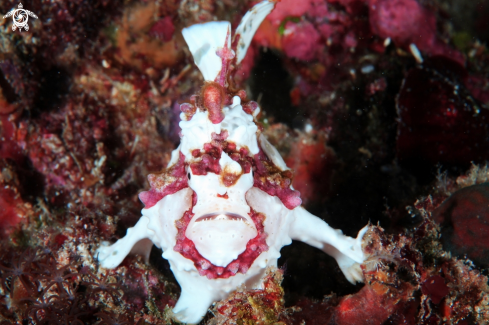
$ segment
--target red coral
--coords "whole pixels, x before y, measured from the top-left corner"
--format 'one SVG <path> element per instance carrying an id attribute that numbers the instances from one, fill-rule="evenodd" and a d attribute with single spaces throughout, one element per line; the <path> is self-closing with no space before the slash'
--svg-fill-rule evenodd
<path id="1" fill-rule="evenodd" d="M 430 277 L 424 281 L 421 287 L 423 295 L 429 295 L 434 304 L 439 304 L 444 297 L 449 294 L 450 291 L 443 278 L 443 277 L 437 275 Z"/>
<path id="2" fill-rule="evenodd" d="M 19 206 L 24 203 L 20 196 L 15 189 L 1 186 L 0 191 L 0 235 L 3 236 L 7 233 L 9 233 L 13 227 L 19 223 L 21 219 L 19 217 L 20 211 Z"/>
<path id="3" fill-rule="evenodd" d="M 167 16 L 167 17 L 162 18 L 155 23 L 151 28 L 149 32 L 150 36 L 156 37 L 157 38 L 165 42 L 167 42 L 171 40 L 173 36 L 175 29 L 172 19 L 172 18 Z"/>
<path id="4" fill-rule="evenodd" d="M 481 163 L 489 159 L 489 131 L 486 127 L 485 120 L 489 119 L 489 112 L 485 110 L 479 110 L 476 103 L 465 88 L 463 82 L 466 76 L 465 69 L 455 62 L 438 56 L 424 62 L 423 66 L 412 69 L 405 78 L 397 99 L 399 122 L 397 142 L 398 159 L 409 168 L 416 168 L 438 164 L 451 165 L 469 167 L 471 162 Z"/>
<path id="5" fill-rule="evenodd" d="M 323 199 L 329 194 L 332 174 L 334 169 L 336 158 L 334 151 L 325 145 L 322 136 L 317 140 L 308 139 L 306 135 L 300 137 L 292 144 L 292 148 L 285 160 L 288 166 L 294 170 L 293 186 L 300 193 L 303 204 Z"/>
<path id="6" fill-rule="evenodd" d="M 442 240 L 444 244 L 452 253 L 461 257 L 466 256 L 478 263 L 484 266 L 489 266 L 489 184 L 481 184 L 464 188 L 456 192 L 435 210 L 433 216 L 434 220 L 442 226 Z"/>
<path id="7" fill-rule="evenodd" d="M 60 233 L 61 234 L 59 234 L 54 237 L 54 241 L 57 246 L 61 247 L 65 242 L 68 238 L 68 237 Z"/>
<path id="8" fill-rule="evenodd" d="M 358 293 L 339 298 L 334 295 L 325 297 L 322 302 L 316 302 L 303 298 L 295 305 L 301 309 L 298 313 L 292 315 L 293 324 L 299 324 L 303 323 L 314 325 L 330 324 L 335 325 L 366 324 L 382 324 L 389 320 L 394 324 L 399 324 L 416 325 L 415 315 L 416 315 L 418 302 L 414 297 L 415 289 L 412 285 L 403 283 L 400 287 L 395 289 L 388 285 L 383 284 L 379 282 L 365 285 Z"/>
<path id="9" fill-rule="evenodd" d="M 282 43 L 285 54 L 289 57 L 305 61 L 309 61 L 316 58 L 321 48 L 320 40 L 320 36 L 314 25 L 306 21 L 305 22 L 295 23 L 290 21 L 286 23 L 284 35 Z"/>
<path id="10" fill-rule="evenodd" d="M 396 310 L 400 309 L 411 299 L 414 292 L 414 287 L 408 283 L 404 283 L 400 290 L 393 289 L 388 286 L 377 282 L 372 285 L 368 285 L 364 287 L 356 294 L 347 296 L 341 299 L 339 304 L 335 309 L 333 316 L 336 325 L 362 324 L 366 319 L 372 324 L 383 324 Z"/>

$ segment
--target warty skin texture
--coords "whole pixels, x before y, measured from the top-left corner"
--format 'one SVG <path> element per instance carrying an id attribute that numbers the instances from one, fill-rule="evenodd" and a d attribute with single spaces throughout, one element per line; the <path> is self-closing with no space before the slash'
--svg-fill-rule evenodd
<path id="1" fill-rule="evenodd" d="M 248 103 L 242 103 L 241 97 L 235 96 L 218 113 L 214 107 L 211 115 L 221 115 L 222 119 L 211 118 L 208 110 L 199 106 L 191 116 L 182 113 L 180 125 L 182 132 L 181 144 L 173 153 L 167 171 L 183 165 L 188 179 L 186 186 L 173 192 L 159 192 L 155 188 L 140 196 L 146 205 L 148 195 L 156 195 L 159 200 L 154 204 L 143 209 L 141 218 L 133 228 L 129 228 L 125 237 L 110 246 L 105 242 L 98 250 L 98 258 L 104 268 L 116 268 L 131 251 L 148 255 L 153 243 L 161 249 L 183 291 L 173 311 L 179 321 L 187 323 L 198 323 L 206 313 L 211 303 L 225 298 L 244 283 L 247 288 L 260 288 L 268 266 L 276 267 L 281 248 L 297 239 L 319 249 L 334 257 L 347 279 L 352 283 L 364 281 L 360 265 L 365 259 L 360 242 L 368 227 L 360 231 L 356 239 L 346 236 L 300 206 L 300 199 L 289 183 L 275 185 L 274 181 L 289 181 L 286 176 L 288 169 L 279 153 L 258 130 L 255 120 L 259 107 L 250 114 L 242 108 Z M 230 24 L 226 22 L 214 22 L 192 26 L 182 32 L 199 68 L 207 81 L 217 82 L 226 87 L 222 74 L 227 72 L 227 60 L 234 59 L 234 53 L 230 48 Z M 254 33 L 261 21 L 273 8 L 274 4 L 264 1 L 250 10 L 236 31 L 240 39 L 249 42 L 242 47 L 246 51 L 251 40 L 250 33 Z M 236 64 L 245 56 L 238 44 Z M 204 36 L 209 34 L 216 35 L 210 40 Z M 222 52 L 228 53 L 220 58 Z"/>

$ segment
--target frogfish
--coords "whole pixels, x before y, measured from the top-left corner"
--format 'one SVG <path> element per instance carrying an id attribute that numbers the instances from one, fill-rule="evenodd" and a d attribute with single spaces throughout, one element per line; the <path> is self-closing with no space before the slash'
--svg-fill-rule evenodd
<path id="1" fill-rule="evenodd" d="M 274 1 L 262 1 L 246 13 L 233 36 L 230 22 L 219 21 L 196 24 L 184 29 L 182 33 L 196 64 L 205 81 L 199 93 L 180 105 L 180 144 L 172 153 L 170 161 L 164 172 L 148 175 L 150 189 L 138 195 L 144 206 L 141 217 L 134 227 L 128 229 L 127 234 L 112 245 L 104 241 L 98 249 L 98 258 L 102 267 L 116 268 L 129 253 L 136 251 L 148 256 L 153 244 L 163 251 L 162 257 L 168 260 L 172 271 L 181 288 L 181 294 L 173 310 L 175 319 L 185 323 L 198 323 L 213 303 L 223 299 L 243 284 L 248 288 L 260 289 L 268 267 L 276 267 L 281 248 L 296 239 L 322 250 L 335 258 L 346 279 L 352 283 L 364 281 L 361 265 L 365 258 L 361 245 L 367 226 L 360 230 L 356 238 L 348 237 L 302 207 L 299 192 L 292 188 L 292 173 L 277 150 L 262 133 L 262 128 L 256 119 L 261 109 L 256 102 L 247 99 L 245 90 L 234 89 L 232 77 L 237 65 L 242 61 L 256 31 L 263 20 L 274 8 Z"/>

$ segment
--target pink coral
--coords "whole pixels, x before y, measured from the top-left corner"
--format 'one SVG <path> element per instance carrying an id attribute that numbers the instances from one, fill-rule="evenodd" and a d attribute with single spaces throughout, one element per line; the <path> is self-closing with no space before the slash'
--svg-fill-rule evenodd
<path id="1" fill-rule="evenodd" d="M 307 137 L 307 135 L 302 135 L 297 140 L 292 143 L 292 148 L 289 154 L 285 159 L 287 165 L 295 171 L 295 176 L 293 182 L 294 188 L 301 193 L 302 202 L 305 204 L 316 201 L 321 201 L 330 193 L 330 183 L 336 159 L 335 152 L 324 144 L 325 139 L 321 136 L 318 140 L 313 140 Z"/>
<path id="2" fill-rule="evenodd" d="M 173 36 L 175 29 L 174 25 L 172 21 L 172 18 L 167 16 L 167 17 L 162 18 L 155 23 L 151 28 L 149 32 L 150 36 L 156 37 L 157 38 L 165 42 L 167 42 L 171 40 Z"/>
<path id="3" fill-rule="evenodd" d="M 278 3 L 272 13 L 268 15 L 267 19 L 277 26 L 281 24 L 283 20 L 289 17 L 301 17 L 306 14 L 311 14 L 313 11 L 313 3 L 319 1 L 313 0 L 306 0 L 302 1 L 290 0 L 283 0 Z"/>
<path id="4" fill-rule="evenodd" d="M 394 43 L 398 46 L 406 48 L 411 44 L 415 44 L 421 52 L 426 52 L 431 55 L 443 54 L 463 64 L 465 59 L 459 52 L 451 48 L 441 41 L 437 36 L 437 23 L 436 18 L 433 12 L 425 8 L 416 0 L 368 0 L 369 5 L 370 23 L 372 32 L 383 38 L 391 38 Z"/>
<path id="5" fill-rule="evenodd" d="M 305 61 L 313 60 L 317 56 L 320 49 L 320 36 L 314 25 L 307 21 L 296 23 L 290 21 L 285 24 L 285 30 L 283 40 L 283 48 L 286 55 L 290 57 Z"/>
<path id="6" fill-rule="evenodd" d="M 433 13 L 422 7 L 417 0 L 369 0 L 370 24 L 373 32 L 383 38 L 390 37 L 398 46 L 409 46 L 409 44 L 414 43 L 422 50 L 428 49 L 433 45 L 436 35 L 436 18 Z"/>

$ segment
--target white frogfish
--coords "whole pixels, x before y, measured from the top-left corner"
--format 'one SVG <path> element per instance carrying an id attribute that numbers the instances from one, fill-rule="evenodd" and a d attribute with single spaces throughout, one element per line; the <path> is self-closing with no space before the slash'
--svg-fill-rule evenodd
<path id="1" fill-rule="evenodd" d="M 252 8 L 243 18 L 231 40 L 231 24 L 225 21 L 204 23 L 185 28 L 182 32 L 195 61 L 205 80 L 202 90 L 187 103 L 181 104 L 181 143 L 173 153 L 167 168 L 161 174 L 150 174 L 148 178 L 151 188 L 139 195 L 145 207 L 137 224 L 127 230 L 127 235 L 110 246 L 105 241 L 98 250 L 98 259 L 104 268 L 116 268 L 130 252 L 143 252 L 147 257 L 153 244 L 163 250 L 162 256 L 169 261 L 173 273 L 181 288 L 181 295 L 173 310 L 176 319 L 185 323 L 199 323 L 212 303 L 223 299 L 243 284 L 248 288 L 260 288 L 268 266 L 276 266 L 282 247 L 297 239 L 321 250 L 335 258 L 346 278 L 352 283 L 364 281 L 360 265 L 365 259 L 360 243 L 368 227 L 361 229 L 356 239 L 346 236 L 303 208 L 299 194 L 291 185 L 292 173 L 274 146 L 269 143 L 255 122 L 259 110 L 258 103 L 247 100 L 244 90 L 233 90 L 229 84 L 232 73 L 243 58 L 257 28 L 274 7 L 274 2 L 263 1 Z"/>

